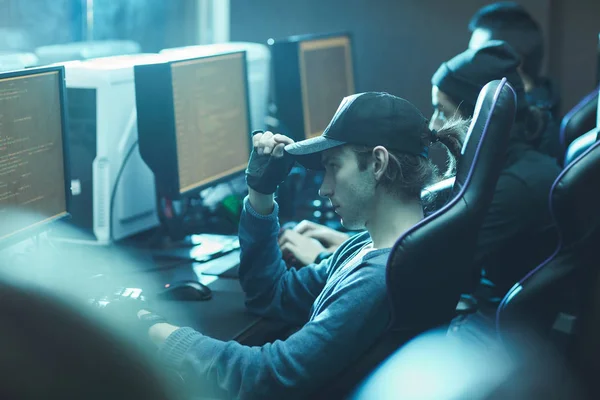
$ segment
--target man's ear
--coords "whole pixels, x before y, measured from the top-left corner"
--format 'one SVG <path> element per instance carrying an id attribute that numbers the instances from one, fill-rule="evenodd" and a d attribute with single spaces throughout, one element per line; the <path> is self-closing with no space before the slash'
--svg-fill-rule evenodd
<path id="1" fill-rule="evenodd" d="M 385 147 L 381 146 L 376 146 L 372 151 L 373 172 L 375 176 L 376 181 L 380 181 L 383 176 L 388 166 L 389 160 L 389 152 Z"/>

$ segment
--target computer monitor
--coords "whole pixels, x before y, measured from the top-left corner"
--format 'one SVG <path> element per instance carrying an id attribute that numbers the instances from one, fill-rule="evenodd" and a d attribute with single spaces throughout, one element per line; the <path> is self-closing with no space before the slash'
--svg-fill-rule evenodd
<path id="1" fill-rule="evenodd" d="M 65 139 L 67 135 L 65 105 L 64 69 L 60 67 L 45 68 L 24 70 L 0 74 L 0 243 L 2 247 L 25 239 L 40 230 L 46 228 L 48 224 L 68 216 L 69 206 L 69 187 L 68 152 Z"/>
<path id="2" fill-rule="evenodd" d="M 228 42 L 223 43 L 172 48 L 161 50 L 161 54 L 174 59 L 193 58 L 234 52 L 245 51 L 246 53 L 249 93 L 250 100 L 249 105 L 251 117 L 251 130 L 265 129 L 265 119 L 267 116 L 268 98 L 270 77 L 270 53 L 269 49 L 266 45 L 258 43 L 242 42 Z"/>
<path id="3" fill-rule="evenodd" d="M 245 52 L 235 52 L 221 55 L 170 61 L 135 66 L 135 83 L 140 153 L 143 159 L 154 173 L 157 191 L 162 198 L 177 199 L 198 193 L 204 188 L 217 183 L 243 171 L 247 164 L 250 152 L 248 90 Z"/>
<path id="4" fill-rule="evenodd" d="M 77 228 L 77 237 L 70 237 L 71 231 L 60 232 L 63 239 L 106 244 L 124 239 L 158 226 L 159 221 L 156 209 L 156 194 L 153 174 L 140 157 L 138 142 L 137 117 L 135 104 L 134 65 L 146 62 L 154 62 L 161 57 L 157 54 L 139 54 L 101 58 L 85 61 L 77 61 L 65 63 L 67 93 L 69 108 L 71 187 L 72 195 L 71 224 Z"/>
<path id="5" fill-rule="evenodd" d="M 277 117 L 281 126 L 281 130 L 297 140 L 305 139 L 321 135 L 344 97 L 355 93 L 355 83 L 352 50 L 352 39 L 350 33 L 341 34 L 292 36 L 279 41 L 270 39 L 273 81 L 273 99 L 277 107 Z"/>

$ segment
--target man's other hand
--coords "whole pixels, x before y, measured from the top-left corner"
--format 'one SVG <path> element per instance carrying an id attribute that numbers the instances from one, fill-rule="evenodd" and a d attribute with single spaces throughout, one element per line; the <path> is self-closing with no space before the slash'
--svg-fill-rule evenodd
<path id="1" fill-rule="evenodd" d="M 314 239 L 320 242 L 328 252 L 333 252 L 343 243 L 351 237 L 348 234 L 340 232 L 326 226 L 318 224 L 314 222 L 306 220 L 304 220 L 294 227 L 293 231 L 307 238 Z"/>
<path id="2" fill-rule="evenodd" d="M 286 258 L 291 255 L 293 257 L 303 266 L 313 263 L 319 254 L 326 251 L 326 249 L 318 240 L 303 236 L 293 230 L 287 230 L 283 231 L 279 238 L 279 245 L 285 259 Z"/>

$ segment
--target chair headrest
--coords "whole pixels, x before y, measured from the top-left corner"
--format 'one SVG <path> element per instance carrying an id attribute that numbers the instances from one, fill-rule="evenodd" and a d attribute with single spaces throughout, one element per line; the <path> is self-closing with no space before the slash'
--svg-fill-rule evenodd
<path id="1" fill-rule="evenodd" d="M 392 304 L 392 329 L 404 330 L 425 329 L 450 321 L 461 293 L 466 289 L 472 275 L 472 258 L 479 229 L 492 197 L 497 180 L 504 163 L 510 132 L 514 121 L 516 106 L 516 95 L 508 83 L 504 80 L 489 82 L 481 91 L 458 168 L 455 187 L 457 194 L 446 206 L 424 219 L 402 235 L 394 245 L 387 264 L 387 282 L 389 298 Z M 402 309 L 401 316 L 394 311 Z M 415 307 L 406 307 L 411 304 Z"/>
<path id="2" fill-rule="evenodd" d="M 490 174 L 494 175 L 502 169 L 505 161 L 505 152 L 496 152 L 495 146 L 499 145 L 502 149 L 503 143 L 507 142 L 509 136 L 505 135 L 506 129 L 512 129 L 516 107 L 514 91 L 507 82 L 497 80 L 489 83 L 483 88 L 478 99 L 472 122 L 464 142 L 461 159 L 457 169 L 454 190 L 455 194 L 459 193 L 469 178 L 472 179 L 471 184 L 476 187 L 480 185 L 480 180 L 486 180 Z M 479 148 L 485 134 L 486 138 L 486 145 Z M 497 162 L 487 162 L 493 159 Z M 482 161 L 477 161 L 478 156 Z M 478 163 L 477 169 L 474 167 Z"/>
<path id="3" fill-rule="evenodd" d="M 565 149 L 576 139 L 596 126 L 597 120 L 598 99 L 600 87 L 599 87 L 585 97 L 562 118 L 560 129 L 559 138 L 562 148 Z"/>

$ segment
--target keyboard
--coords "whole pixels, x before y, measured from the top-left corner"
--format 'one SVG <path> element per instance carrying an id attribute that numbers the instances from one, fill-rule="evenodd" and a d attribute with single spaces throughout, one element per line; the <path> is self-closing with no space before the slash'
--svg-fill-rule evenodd
<path id="1" fill-rule="evenodd" d="M 111 293 L 102 295 L 98 295 L 88 299 L 88 303 L 93 306 L 100 309 L 106 308 L 110 303 L 124 299 L 138 300 L 141 302 L 145 301 L 146 299 L 141 288 L 129 288 L 121 287 L 116 289 Z"/>

